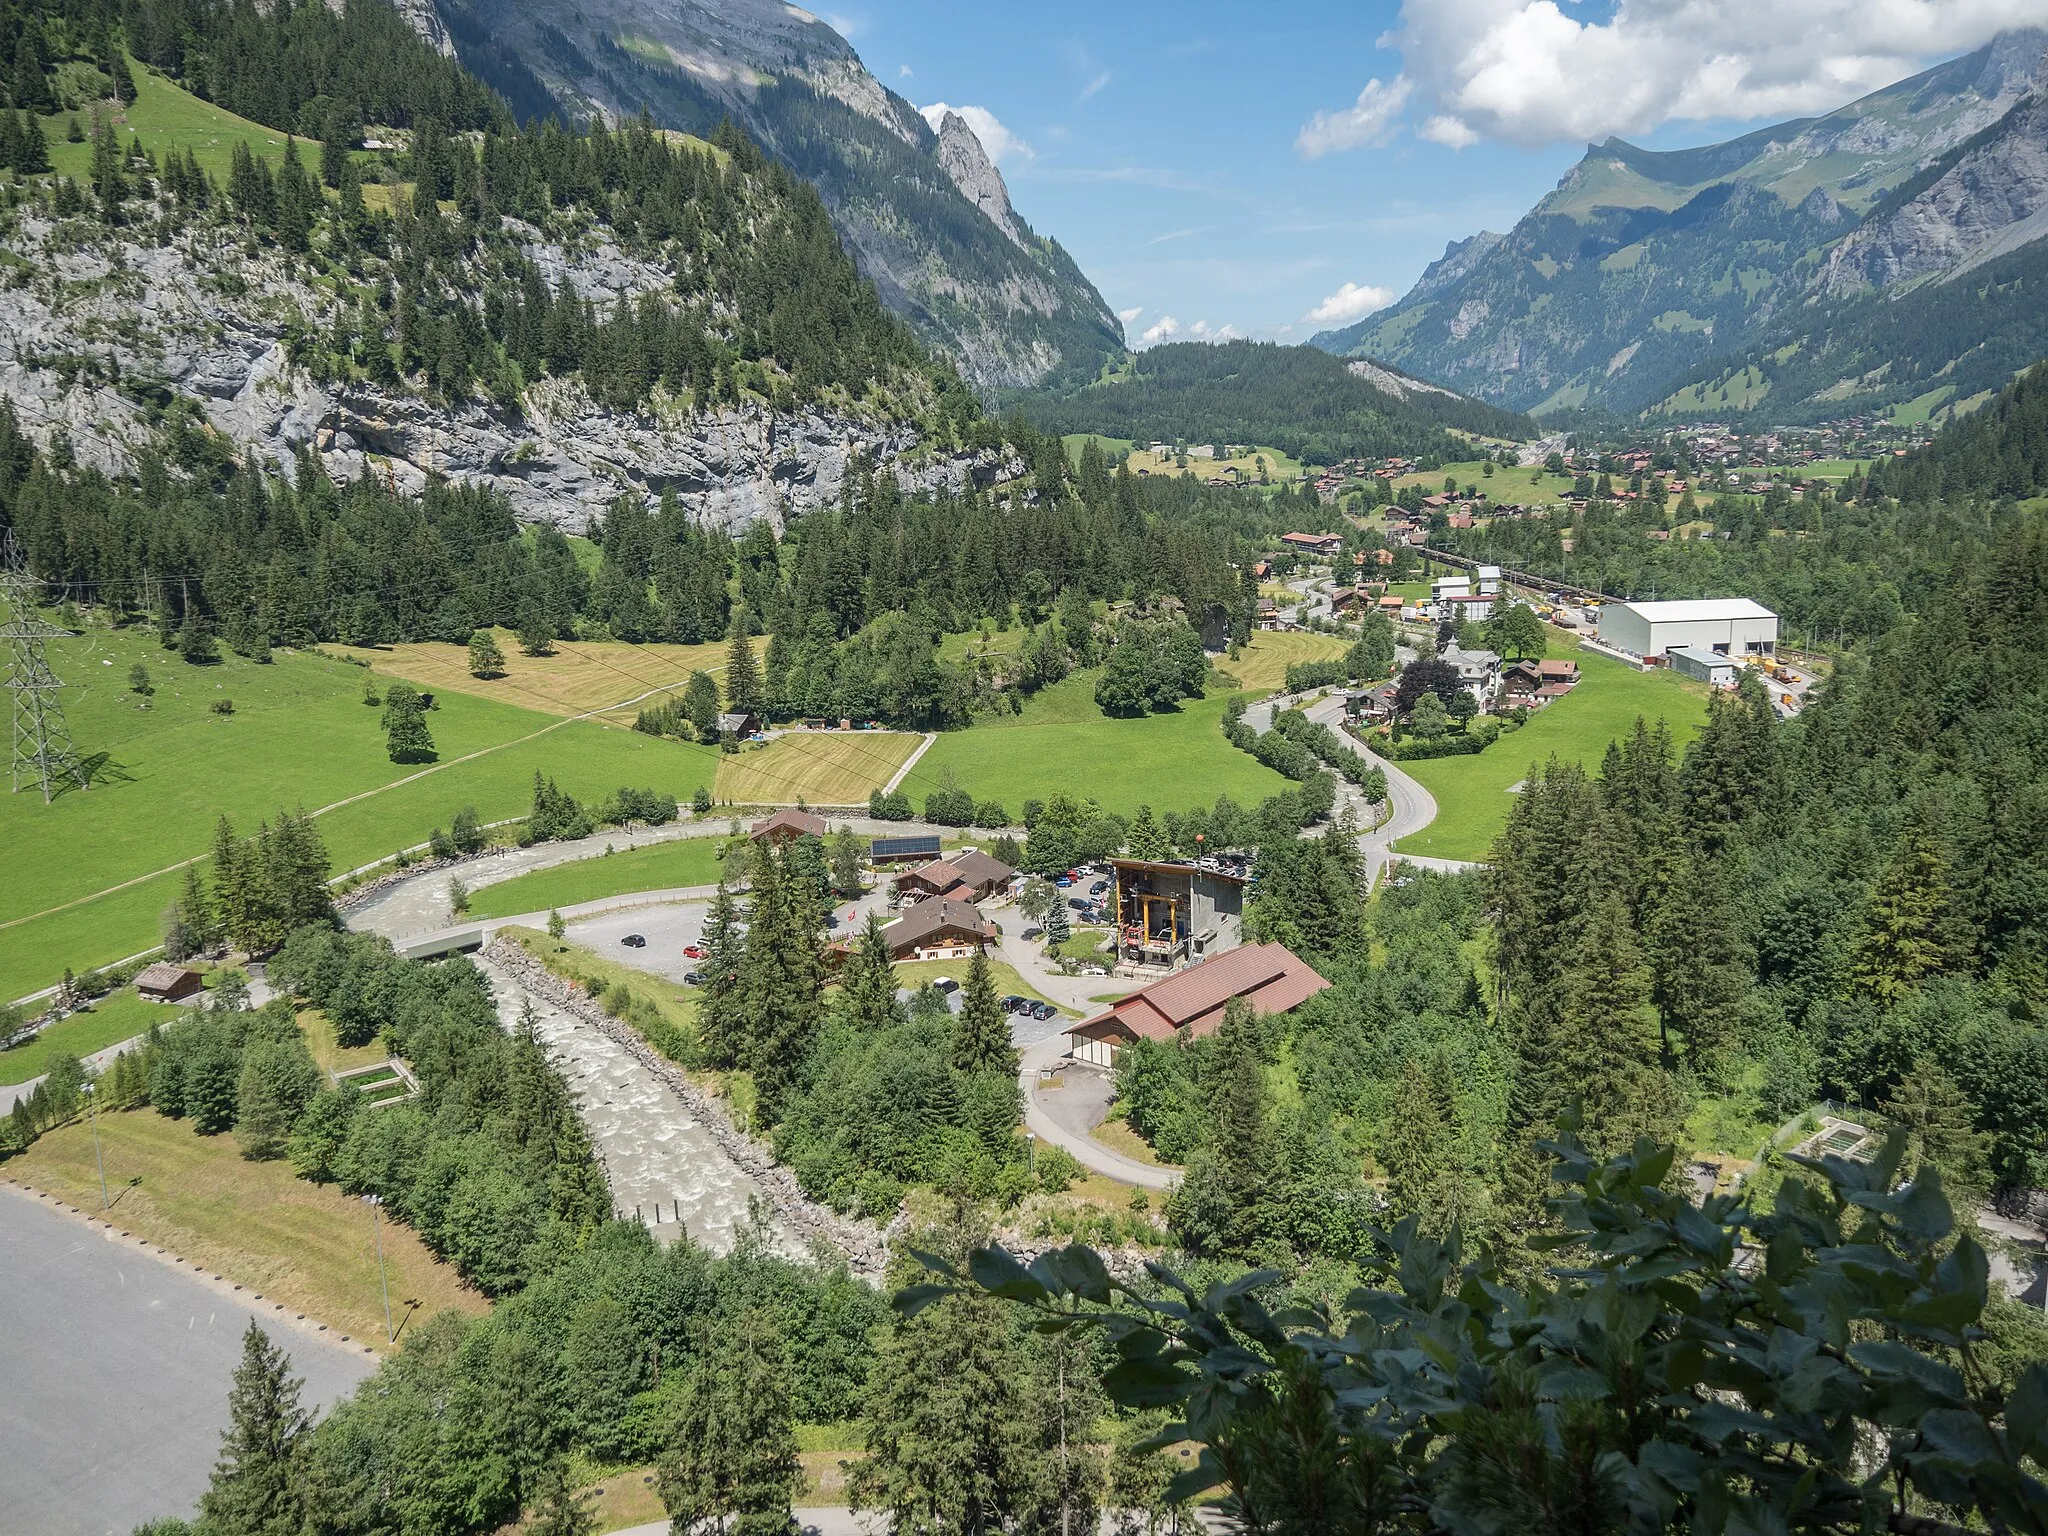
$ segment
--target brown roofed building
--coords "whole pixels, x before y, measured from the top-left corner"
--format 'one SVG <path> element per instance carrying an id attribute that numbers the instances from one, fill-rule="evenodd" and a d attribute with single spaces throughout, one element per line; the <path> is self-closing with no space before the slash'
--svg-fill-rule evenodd
<path id="1" fill-rule="evenodd" d="M 1536 663 L 1538 673 L 1545 684 L 1575 684 L 1579 679 L 1579 666 L 1575 660 L 1545 658 Z"/>
<path id="2" fill-rule="evenodd" d="M 1286 1012 L 1331 985 L 1282 945 L 1275 943 L 1240 947 L 1201 962 L 1116 1002 L 1105 1012 L 1074 1026 L 1069 1032 L 1070 1052 L 1076 1061 L 1103 1067 L 1112 1067 L 1117 1050 L 1139 1039 L 1170 1040 L 1183 1028 L 1198 1038 L 1214 1032 L 1220 1025 L 1227 1002 L 1244 997 L 1261 1016 Z"/>
<path id="3" fill-rule="evenodd" d="M 826 831 L 826 823 L 820 818 L 802 811 L 785 808 L 754 824 L 748 836 L 755 842 L 767 841 L 777 845 L 783 845 L 806 836 L 823 837 Z"/>
<path id="4" fill-rule="evenodd" d="M 912 907 L 881 931 L 893 961 L 965 958 L 998 937 L 994 926 L 969 902 L 947 897 L 932 897 Z"/>
<path id="5" fill-rule="evenodd" d="M 1006 887 L 1016 872 L 1012 867 L 978 850 L 968 849 L 920 866 L 901 875 L 895 883 L 900 893 L 924 896 L 943 895 L 971 902 L 986 901 Z"/>
<path id="6" fill-rule="evenodd" d="M 201 990 L 203 983 L 199 974 L 187 968 L 166 962 L 158 962 L 150 965 L 137 974 L 134 984 L 139 998 L 147 1001 L 178 1002 Z"/>

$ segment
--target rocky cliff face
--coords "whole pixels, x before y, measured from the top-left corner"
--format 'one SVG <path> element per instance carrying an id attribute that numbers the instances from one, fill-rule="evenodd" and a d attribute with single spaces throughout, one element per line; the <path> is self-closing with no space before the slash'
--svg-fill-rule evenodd
<path id="1" fill-rule="evenodd" d="M 945 111 L 938 127 L 937 160 L 958 191 L 1014 243 L 1022 248 L 1027 242 L 1014 214 L 1005 182 L 970 125 L 957 112 Z"/>
<path id="2" fill-rule="evenodd" d="M 2048 101 L 2035 97 L 2019 105 L 1991 130 L 1946 158 L 1929 184 L 1892 211 L 1880 211 L 1830 251 L 1822 288 L 1832 294 L 1846 294 L 1867 287 L 1883 288 L 1932 276 L 1958 275 L 2048 234 Z"/>
<path id="3" fill-rule="evenodd" d="M 776 524 L 836 500 L 851 455 L 886 464 L 913 491 L 996 483 L 1023 470 L 995 454 L 942 454 L 925 449 L 911 423 L 811 408 L 781 416 L 755 404 L 702 414 L 656 409 L 620 414 L 596 404 L 575 379 L 542 379 L 511 406 L 472 401 L 452 405 L 400 390 L 322 381 L 294 362 L 294 340 L 332 322 L 317 291 L 276 253 L 251 255 L 217 229 L 200 227 L 158 246 L 82 223 L 24 217 L 4 243 L 19 258 L 0 294 L 0 392 L 13 400 L 26 429 L 45 443 L 63 433 L 81 460 L 110 471 L 124 468 L 155 430 L 154 413 L 169 393 L 198 401 L 212 429 L 244 451 L 285 467 L 307 449 L 338 479 L 373 474 L 415 491 L 432 475 L 486 484 L 504 492 L 521 519 L 580 531 L 617 496 L 674 494 L 699 518 L 737 531 L 762 518 Z M 553 282 L 564 276 L 583 294 L 604 300 L 663 285 L 666 275 L 602 242 L 572 253 L 523 230 L 529 254 Z"/>
<path id="4" fill-rule="evenodd" d="M 708 137 L 727 116 L 817 189 L 846 245 L 885 300 L 956 361 L 969 381 L 988 388 L 1036 384 L 1053 374 L 1090 376 L 1125 340 L 1115 315 L 1058 242 L 1035 235 L 1010 204 L 1006 188 L 964 122 L 949 139 L 871 75 L 846 41 L 809 11 L 775 0 L 408 0 L 446 26 L 464 63 L 512 97 L 521 113 L 557 108 L 616 122 L 646 112 L 662 126 Z"/>

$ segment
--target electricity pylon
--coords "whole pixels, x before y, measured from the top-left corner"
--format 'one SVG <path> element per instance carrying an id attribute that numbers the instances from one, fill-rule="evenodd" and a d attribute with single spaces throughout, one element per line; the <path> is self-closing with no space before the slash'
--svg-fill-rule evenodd
<path id="1" fill-rule="evenodd" d="M 66 783 L 89 789 L 89 777 L 76 754 L 60 697 L 63 687 L 47 663 L 43 642 L 67 632 L 36 617 L 32 600 L 41 583 L 28 572 L 10 531 L 0 566 L 0 601 L 4 601 L 8 617 L 0 632 L 9 652 L 6 686 L 13 700 L 12 792 L 19 792 L 25 782 L 40 785 L 47 805 Z"/>

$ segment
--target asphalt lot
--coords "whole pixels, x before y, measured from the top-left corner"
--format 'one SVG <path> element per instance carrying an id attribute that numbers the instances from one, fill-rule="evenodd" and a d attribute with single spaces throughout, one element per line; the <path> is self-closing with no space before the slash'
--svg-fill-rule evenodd
<path id="1" fill-rule="evenodd" d="M 218 1451 L 231 1374 L 241 1355 L 241 1334 L 255 1311 L 205 1281 L 12 1187 L 0 1188 L 0 1428 L 0 1536 L 126 1536 L 142 1520 L 165 1515 L 191 1516 Z M 301 1404 L 322 1408 L 344 1396 L 376 1366 L 374 1357 L 289 1324 L 265 1322 L 306 1383 Z"/>

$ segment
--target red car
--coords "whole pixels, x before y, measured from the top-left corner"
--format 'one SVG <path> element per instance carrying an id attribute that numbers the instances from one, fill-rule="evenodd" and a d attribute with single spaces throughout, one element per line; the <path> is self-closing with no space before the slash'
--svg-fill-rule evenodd
<path id="1" fill-rule="evenodd" d="M 697 959 L 703 958 L 704 952 L 701 946 L 692 944 L 684 947 L 683 954 L 686 958 Z"/>

